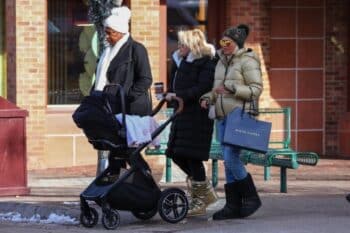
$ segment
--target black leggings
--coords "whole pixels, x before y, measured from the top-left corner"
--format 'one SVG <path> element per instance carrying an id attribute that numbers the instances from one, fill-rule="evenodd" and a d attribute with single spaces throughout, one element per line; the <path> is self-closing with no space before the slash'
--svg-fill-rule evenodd
<path id="1" fill-rule="evenodd" d="M 205 169 L 203 162 L 204 161 L 198 160 L 189 159 L 183 158 L 173 158 L 174 163 L 178 165 L 180 168 L 182 170 L 195 181 L 205 181 L 206 178 Z"/>

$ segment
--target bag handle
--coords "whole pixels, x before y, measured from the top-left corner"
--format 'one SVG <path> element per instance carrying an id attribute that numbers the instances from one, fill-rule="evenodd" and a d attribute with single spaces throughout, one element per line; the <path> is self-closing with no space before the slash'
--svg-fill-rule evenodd
<path id="1" fill-rule="evenodd" d="M 249 88 L 251 92 L 250 98 L 249 111 L 247 113 L 251 116 L 257 116 L 259 114 L 255 104 L 253 91 L 251 86 L 249 86 Z M 242 111 L 242 116 L 245 111 L 245 108 L 246 102 L 244 99 Z"/>

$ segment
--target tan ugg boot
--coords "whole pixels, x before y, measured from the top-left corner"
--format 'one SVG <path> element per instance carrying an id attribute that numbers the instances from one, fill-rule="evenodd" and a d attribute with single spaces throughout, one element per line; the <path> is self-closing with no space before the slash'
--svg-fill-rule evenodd
<path id="1" fill-rule="evenodd" d="M 218 198 L 218 197 L 209 180 L 207 179 L 204 181 L 196 181 L 192 180 L 189 176 L 186 180 L 187 184 L 188 191 L 190 198 L 190 205 L 189 210 L 187 216 L 205 215 L 206 213 L 206 207 L 211 204 L 216 202 Z"/>
<path id="2" fill-rule="evenodd" d="M 188 196 L 191 198 L 193 198 L 192 193 L 192 177 L 188 176 L 186 177 L 186 181 Z"/>
<path id="3" fill-rule="evenodd" d="M 206 180 L 202 182 L 192 181 L 192 193 L 193 191 L 192 197 L 195 198 L 200 198 L 205 204 L 207 206 L 214 203 L 218 200 L 218 197 L 213 187 L 208 179 L 206 179 Z"/>
<path id="4" fill-rule="evenodd" d="M 205 215 L 206 213 L 206 204 L 199 198 L 192 198 L 189 205 L 189 209 L 187 215 L 188 217 L 192 216 L 196 216 Z"/>

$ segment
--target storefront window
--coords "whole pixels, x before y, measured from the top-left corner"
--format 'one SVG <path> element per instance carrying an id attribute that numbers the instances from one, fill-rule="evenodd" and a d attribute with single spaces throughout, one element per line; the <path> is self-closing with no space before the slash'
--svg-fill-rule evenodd
<path id="1" fill-rule="evenodd" d="M 0 96 L 5 97 L 6 97 L 6 82 L 5 63 L 5 54 L 6 56 L 5 49 L 5 23 L 4 16 L 5 18 L 4 5 L 4 1 L 1 1 L 0 4 Z"/>
<path id="2" fill-rule="evenodd" d="M 94 79 L 94 72 L 96 67 L 97 53 L 96 44 L 97 37 L 93 25 L 89 24 L 87 18 L 88 7 L 85 0 L 49 0 L 48 3 L 48 100 L 49 104 L 78 104 L 84 96 L 88 94 Z"/>
<path id="3" fill-rule="evenodd" d="M 200 28 L 205 34 L 207 31 L 207 20 L 208 0 L 190 0 L 192 1 L 184 0 L 167 0 L 167 60 L 167 64 L 168 78 L 170 73 L 171 65 L 171 56 L 173 52 L 177 49 L 177 32 L 182 29 L 187 29 Z"/>

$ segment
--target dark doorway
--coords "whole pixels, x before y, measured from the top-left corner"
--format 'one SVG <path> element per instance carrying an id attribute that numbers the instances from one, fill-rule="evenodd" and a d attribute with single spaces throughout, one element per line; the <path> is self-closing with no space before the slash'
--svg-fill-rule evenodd
<path id="1" fill-rule="evenodd" d="M 224 28 L 224 18 L 225 20 L 224 8 L 226 0 L 196 0 L 192 1 L 182 0 L 163 0 L 161 3 L 161 8 L 166 3 L 166 10 L 165 14 L 161 14 L 161 20 L 163 27 L 161 27 L 162 45 L 165 40 L 166 50 L 166 54 L 164 53 L 162 57 L 166 57 L 166 62 L 160 62 L 166 66 L 161 66 L 161 76 L 160 81 L 166 82 L 170 72 L 171 60 L 172 53 L 177 49 L 177 32 L 182 29 L 188 29 L 199 28 L 206 34 L 208 41 L 216 46 L 216 44 L 219 39 Z M 167 33 L 163 33 L 164 30 Z M 163 23 L 165 20 L 166 24 Z M 160 47 L 163 48 L 164 45 Z"/>

